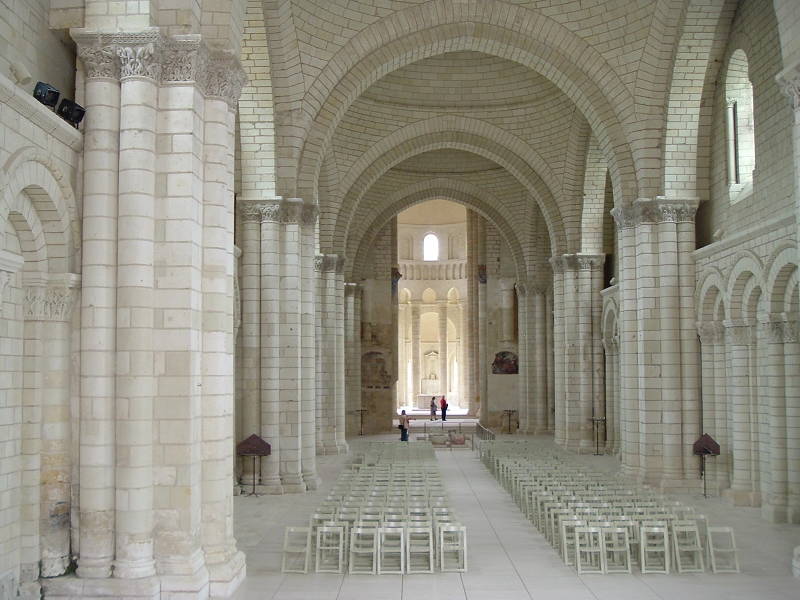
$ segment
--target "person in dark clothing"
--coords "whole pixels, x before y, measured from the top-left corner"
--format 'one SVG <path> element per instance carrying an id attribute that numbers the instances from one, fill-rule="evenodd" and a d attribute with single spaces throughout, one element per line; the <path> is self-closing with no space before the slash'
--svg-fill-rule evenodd
<path id="1" fill-rule="evenodd" d="M 400 441 L 408 441 L 409 431 L 409 418 L 406 414 L 406 410 L 402 410 L 399 419 L 399 427 L 401 431 L 401 436 Z"/>
<path id="2" fill-rule="evenodd" d="M 440 405 L 442 417 L 442 421 L 446 421 L 446 413 L 448 405 L 444 395 L 443 395 L 440 402 Z"/>

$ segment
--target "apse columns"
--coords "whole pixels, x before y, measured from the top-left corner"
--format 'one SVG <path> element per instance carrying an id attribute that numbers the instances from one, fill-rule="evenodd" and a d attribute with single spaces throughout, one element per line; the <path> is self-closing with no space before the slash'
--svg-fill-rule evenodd
<path id="1" fill-rule="evenodd" d="M 595 445 L 592 417 L 603 417 L 602 397 L 604 397 L 603 364 L 600 321 L 601 317 L 604 255 L 576 254 L 567 254 L 550 259 L 554 274 L 555 306 L 554 326 L 557 338 L 555 344 L 557 359 L 556 415 L 555 438 L 557 443 L 575 451 L 589 453 Z"/>
<path id="2" fill-rule="evenodd" d="M 448 307 L 448 300 L 442 300 L 437 303 L 438 319 L 439 359 L 439 371 L 440 393 L 445 395 L 449 392 L 448 383 L 448 346 L 447 325 L 448 317 L 447 313 Z"/>
<path id="3" fill-rule="evenodd" d="M 665 488 L 695 490 L 699 471 L 696 457 L 692 457 L 692 444 L 699 436 L 699 400 L 698 345 L 694 315 L 695 267 L 692 255 L 695 245 L 694 222 L 697 199 L 638 199 L 630 206 L 614 209 L 612 213 L 617 223 L 620 264 L 620 339 L 623 470 L 646 482 Z"/>
<path id="4" fill-rule="evenodd" d="M 352 428 L 348 428 L 354 436 L 356 431 L 360 431 L 360 426 L 362 415 L 356 412 L 362 408 L 361 399 L 361 285 L 348 281 L 345 285 L 345 369 L 346 377 L 344 406 L 346 411 L 351 417 Z"/>
<path id="5" fill-rule="evenodd" d="M 421 311 L 421 303 L 417 300 L 411 300 L 411 321 L 412 385 L 411 394 L 412 406 L 415 406 L 418 398 L 421 392 L 421 354 L 420 345 Z"/>

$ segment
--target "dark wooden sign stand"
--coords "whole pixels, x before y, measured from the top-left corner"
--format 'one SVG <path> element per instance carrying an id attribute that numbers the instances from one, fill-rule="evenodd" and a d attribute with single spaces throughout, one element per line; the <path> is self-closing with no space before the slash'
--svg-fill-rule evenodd
<path id="1" fill-rule="evenodd" d="M 237 455 L 244 457 L 251 456 L 253 461 L 253 473 L 252 492 L 242 495 L 259 497 L 261 495 L 256 492 L 256 482 L 258 478 L 256 474 L 260 472 L 260 465 L 261 457 L 271 455 L 271 445 L 256 434 L 252 434 L 251 436 L 241 442 L 237 446 Z"/>

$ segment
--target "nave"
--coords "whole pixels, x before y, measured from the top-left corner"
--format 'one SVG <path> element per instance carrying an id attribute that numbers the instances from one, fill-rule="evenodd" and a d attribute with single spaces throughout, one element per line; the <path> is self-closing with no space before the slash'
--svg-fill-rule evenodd
<path id="1" fill-rule="evenodd" d="M 236 600 L 550 600 L 652 600 L 739 599 L 786 600 L 799 598 L 797 582 L 791 575 L 791 566 L 786 559 L 800 539 L 800 526 L 764 523 L 757 508 L 730 507 L 718 498 L 705 499 L 700 495 L 674 497 L 708 517 L 709 523 L 734 526 L 742 573 L 729 575 L 699 574 L 640 575 L 578 575 L 574 568 L 564 565 L 559 556 L 528 521 L 471 449 L 435 450 L 452 508 L 468 530 L 469 572 L 402 576 L 388 575 L 281 574 L 280 569 L 284 526 L 307 526 L 309 515 L 324 497 L 351 455 L 319 456 L 319 472 L 323 483 L 316 491 L 301 495 L 248 497 L 239 495 L 235 500 L 236 536 L 240 548 L 247 554 L 248 575 L 235 596 Z M 608 456 L 575 455 L 573 459 L 592 469 L 612 473 L 619 467 L 615 459 Z M 394 434 L 359 437 L 350 443 L 354 451 L 365 441 L 394 440 Z"/>

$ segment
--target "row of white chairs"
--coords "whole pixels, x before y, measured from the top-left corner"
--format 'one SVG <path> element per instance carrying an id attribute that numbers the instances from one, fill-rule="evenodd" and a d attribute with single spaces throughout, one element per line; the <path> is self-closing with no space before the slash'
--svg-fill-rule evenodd
<path id="1" fill-rule="evenodd" d="M 341 473 L 334 486 L 310 518 L 308 527 L 286 527 L 282 571 L 307 573 L 313 556 L 313 569 L 318 572 L 387 574 L 392 573 L 429 573 L 435 570 L 464 572 L 467 568 L 467 547 L 466 530 L 451 511 L 432 448 L 430 443 L 373 442 L 362 446 L 353 463 Z"/>
<path id="2" fill-rule="evenodd" d="M 511 494 L 525 515 L 561 555 L 566 564 L 574 565 L 581 572 L 630 572 L 633 563 L 637 563 L 643 573 L 657 572 L 668 573 L 672 567 L 681 573 L 704 571 L 706 561 L 714 573 L 739 571 L 738 554 L 732 529 L 728 527 L 708 527 L 704 516 L 695 514 L 694 508 L 666 498 L 651 490 L 637 486 L 625 478 L 587 471 L 582 465 L 570 462 L 560 455 L 528 441 L 489 441 L 480 443 L 481 459 L 498 480 Z"/>

